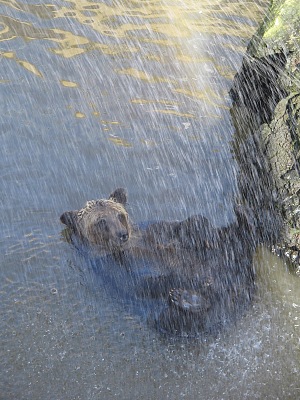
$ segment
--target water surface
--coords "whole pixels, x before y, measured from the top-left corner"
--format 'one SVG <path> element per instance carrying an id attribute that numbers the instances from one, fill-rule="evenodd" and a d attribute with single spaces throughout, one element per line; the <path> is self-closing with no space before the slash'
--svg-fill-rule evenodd
<path id="1" fill-rule="evenodd" d="M 228 94 L 234 75 L 239 69 L 248 43 L 264 16 L 269 1 L 182 0 L 122 1 L 53 0 L 47 4 L 35 1 L 0 0 L 1 182 L 0 244 L 1 248 L 1 354 L 0 399 L 155 399 L 159 398 L 220 399 L 242 398 L 253 399 L 294 399 L 298 397 L 299 351 L 298 313 L 300 302 L 298 281 L 277 258 L 263 251 L 258 252 L 257 262 L 261 267 L 258 296 L 252 309 L 232 330 L 204 343 L 175 341 L 163 338 L 109 292 L 98 277 L 80 260 L 72 248 L 61 240 L 59 216 L 64 210 L 80 208 L 86 200 L 106 196 L 118 186 L 125 186 L 129 191 L 130 211 L 136 222 L 160 219 L 174 220 L 198 213 L 205 215 L 218 227 L 233 221 L 232 203 L 237 191 L 238 166 L 232 155 L 231 142 L 234 132 L 229 113 L 231 102 Z"/>

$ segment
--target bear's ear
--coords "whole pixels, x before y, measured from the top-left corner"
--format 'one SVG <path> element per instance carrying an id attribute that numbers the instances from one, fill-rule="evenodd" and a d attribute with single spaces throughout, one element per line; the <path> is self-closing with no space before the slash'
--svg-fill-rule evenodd
<path id="1" fill-rule="evenodd" d="M 123 188 L 118 188 L 109 196 L 109 200 L 112 200 L 125 206 L 127 202 L 127 193 L 125 189 Z"/>
<path id="2" fill-rule="evenodd" d="M 67 211 L 60 216 L 60 221 L 64 224 L 70 228 L 71 228 L 75 229 L 77 225 L 78 219 L 77 211 Z"/>

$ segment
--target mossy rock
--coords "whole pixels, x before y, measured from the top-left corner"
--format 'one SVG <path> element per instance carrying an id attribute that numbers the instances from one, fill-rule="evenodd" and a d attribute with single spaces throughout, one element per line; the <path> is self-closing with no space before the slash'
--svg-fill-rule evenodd
<path id="1" fill-rule="evenodd" d="M 287 255 L 292 254 L 291 259 L 300 265 L 300 118 L 300 0 L 273 0 L 268 14 L 258 32 L 251 42 L 241 72 L 236 76 L 233 90 L 234 96 L 233 115 L 239 115 L 234 109 L 241 109 L 246 110 L 235 123 L 239 137 L 245 136 L 245 130 L 250 135 L 258 137 L 263 152 L 267 160 L 265 174 L 270 176 L 268 181 L 272 181 L 273 188 L 277 193 L 277 207 L 281 212 L 284 222 L 281 245 Z M 245 128 L 245 121 L 254 121 L 253 125 Z M 244 114 L 248 112 L 248 117 Z M 249 162 L 246 158 L 244 162 Z"/>

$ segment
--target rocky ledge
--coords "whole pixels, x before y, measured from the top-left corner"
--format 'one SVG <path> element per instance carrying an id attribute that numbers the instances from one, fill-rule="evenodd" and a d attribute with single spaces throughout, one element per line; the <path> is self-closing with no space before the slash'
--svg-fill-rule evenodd
<path id="1" fill-rule="evenodd" d="M 261 225 L 260 230 L 274 250 L 288 257 L 300 272 L 300 98 L 300 0 L 273 0 L 267 17 L 256 35 L 251 41 L 241 70 L 235 78 L 232 93 L 233 102 L 232 115 L 237 132 L 234 145 L 235 153 L 240 163 L 242 176 L 240 184 L 244 198 L 256 212 Z M 256 151 L 249 151 L 250 147 Z"/>

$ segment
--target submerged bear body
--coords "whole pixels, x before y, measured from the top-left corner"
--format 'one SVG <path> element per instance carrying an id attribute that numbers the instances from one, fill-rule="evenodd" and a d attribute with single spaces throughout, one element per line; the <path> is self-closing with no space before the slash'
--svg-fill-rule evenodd
<path id="1" fill-rule="evenodd" d="M 122 288 L 134 293 L 135 299 L 160 299 L 160 309 L 156 316 L 156 324 L 161 331 L 178 335 L 193 336 L 218 330 L 243 312 L 251 300 L 254 289 L 254 274 L 252 264 L 253 243 L 251 235 L 240 235 L 240 231 L 248 224 L 242 214 L 237 214 L 237 222 L 226 228 L 215 229 L 203 216 L 194 216 L 180 222 L 160 222 L 149 224 L 145 229 L 140 229 L 131 223 L 126 210 L 127 195 L 124 189 L 118 189 L 106 200 L 89 201 L 81 210 L 66 212 L 61 216 L 61 220 L 67 227 L 73 237 L 85 244 L 101 257 L 112 257 L 120 271 L 120 281 L 112 277 Z M 126 284 L 126 279 L 130 284 Z"/>

